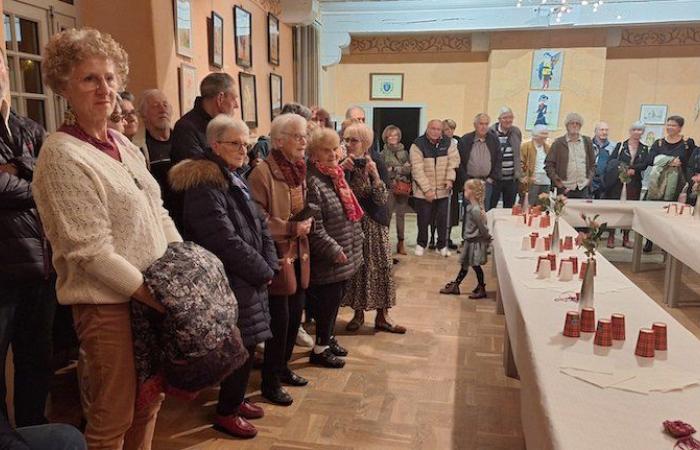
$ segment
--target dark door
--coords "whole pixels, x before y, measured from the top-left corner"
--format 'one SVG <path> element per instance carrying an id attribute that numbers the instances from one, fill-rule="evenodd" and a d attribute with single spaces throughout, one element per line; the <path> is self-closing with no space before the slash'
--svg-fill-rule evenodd
<path id="1" fill-rule="evenodd" d="M 412 108 L 408 107 L 404 108 L 397 107 L 389 108 L 375 107 L 373 110 L 373 129 L 376 137 L 382 147 L 381 135 L 386 126 L 391 125 L 397 126 L 402 132 L 402 142 L 407 152 L 411 145 L 417 137 L 421 134 L 419 129 L 420 123 L 420 108 Z"/>

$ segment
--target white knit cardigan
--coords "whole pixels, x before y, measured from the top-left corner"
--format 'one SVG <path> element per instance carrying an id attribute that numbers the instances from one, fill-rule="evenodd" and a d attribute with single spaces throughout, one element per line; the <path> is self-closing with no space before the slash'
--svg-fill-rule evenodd
<path id="1" fill-rule="evenodd" d="M 53 263 L 57 273 L 57 296 L 61 304 L 110 304 L 127 302 L 143 281 L 142 271 L 164 254 L 168 243 L 182 240 L 163 205 L 159 187 L 147 169 L 141 151 L 119 133 L 113 134 L 117 143 L 122 162 L 117 161 L 92 145 L 63 132 L 55 132 L 48 137 L 41 148 L 32 184 L 33 193 L 44 229 L 53 249 Z"/>

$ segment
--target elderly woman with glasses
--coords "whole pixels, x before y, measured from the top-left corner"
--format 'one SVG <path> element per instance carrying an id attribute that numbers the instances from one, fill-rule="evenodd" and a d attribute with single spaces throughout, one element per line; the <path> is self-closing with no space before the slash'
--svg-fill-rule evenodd
<path id="1" fill-rule="evenodd" d="M 342 306 L 350 306 L 355 312 L 353 319 L 345 326 L 348 331 L 357 331 L 364 324 L 364 311 L 376 310 L 375 330 L 402 334 L 407 331 L 404 327 L 394 324 L 389 315 L 389 309 L 396 304 L 396 291 L 392 271 L 392 260 L 389 245 L 389 219 L 387 207 L 388 192 L 386 186 L 382 180 L 377 163 L 369 156 L 373 141 L 373 131 L 363 123 L 353 122 L 344 130 L 343 138 L 349 155 L 341 165 L 346 169 L 348 181 L 364 212 L 361 222 L 364 238 L 363 245 L 364 265 L 358 270 L 350 281 L 347 291 L 342 302 Z"/>
<path id="2" fill-rule="evenodd" d="M 263 409 L 244 399 L 256 345 L 272 337 L 267 290 L 278 264 L 276 251 L 262 212 L 253 200 L 245 180 L 236 172 L 245 162 L 249 130 L 245 123 L 228 115 L 220 114 L 209 122 L 206 132 L 209 147 L 201 158 L 184 160 L 171 169 L 169 179 L 174 190 L 184 191 L 184 203 L 183 220 L 185 237 L 201 245 L 216 255 L 223 262 L 229 282 L 238 302 L 239 312 L 237 325 L 249 354 L 247 362 L 224 380 L 221 385 L 215 425 L 234 436 L 248 438 L 255 436 L 258 430 L 247 420 L 263 417 Z"/>
<path id="3" fill-rule="evenodd" d="M 262 372 L 262 395 L 275 404 L 292 405 L 293 399 L 281 385 L 304 386 L 309 382 L 291 370 L 288 366 L 293 350 L 301 320 L 310 273 L 309 246 L 308 235 L 311 230 L 312 220 L 306 213 L 306 171 L 305 154 L 307 142 L 307 121 L 300 115 L 288 113 L 279 116 L 273 120 L 270 133 L 272 150 L 267 158 L 253 169 L 248 179 L 252 196 L 262 209 L 267 219 L 267 224 L 276 246 L 281 266 L 270 287 L 270 303 L 271 326 L 273 337 L 266 342 Z"/>
<path id="4" fill-rule="evenodd" d="M 165 254 L 168 244 L 181 239 L 167 211 L 163 208 L 158 184 L 149 173 L 140 150 L 122 135 L 109 129 L 108 124 L 117 102 L 117 93 L 125 82 L 128 72 L 128 57 L 123 48 L 109 36 L 91 28 L 66 30 L 53 36 L 47 45 L 42 67 L 45 83 L 68 102 L 69 108 L 62 126 L 48 137 L 42 147 L 34 176 L 33 192 L 45 231 L 53 250 L 53 261 L 57 276 L 57 294 L 59 302 L 71 306 L 75 326 L 85 364 L 81 368 L 82 378 L 88 382 L 80 386 L 89 405 L 84 411 L 87 422 L 85 433 L 89 449 L 150 449 L 157 415 L 163 399 L 162 395 L 145 407 L 136 409 L 137 382 L 131 321 L 131 300 L 141 302 L 161 312 L 166 310 L 155 298 L 145 283 L 142 272 Z"/>

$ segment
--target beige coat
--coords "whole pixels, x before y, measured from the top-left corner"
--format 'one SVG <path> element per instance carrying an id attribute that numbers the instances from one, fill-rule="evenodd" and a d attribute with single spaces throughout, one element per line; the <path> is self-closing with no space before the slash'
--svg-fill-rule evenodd
<path id="1" fill-rule="evenodd" d="M 460 157 L 456 145 L 453 141 L 449 148 L 446 156 L 430 157 L 426 157 L 416 144 L 413 144 L 410 149 L 410 158 L 413 182 L 413 197 L 424 199 L 426 193 L 432 190 L 436 193 L 436 198 L 445 198 L 449 196 L 448 181 L 453 184 L 456 178 L 456 171 L 460 164 Z"/>
<path id="2" fill-rule="evenodd" d="M 534 177 L 535 165 L 537 158 L 537 151 L 534 143 L 532 140 L 524 143 L 521 148 L 521 154 L 522 172 L 528 184 L 530 183 L 530 179 Z M 545 142 L 543 145 L 545 154 L 548 154 L 550 150 L 550 145 Z"/>

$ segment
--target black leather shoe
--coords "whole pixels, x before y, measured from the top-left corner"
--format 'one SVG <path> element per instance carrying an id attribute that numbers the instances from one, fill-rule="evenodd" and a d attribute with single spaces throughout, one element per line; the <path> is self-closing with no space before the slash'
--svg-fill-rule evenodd
<path id="1" fill-rule="evenodd" d="M 263 385 L 261 390 L 262 396 L 274 404 L 285 406 L 289 406 L 293 403 L 293 399 L 289 393 L 280 385 L 275 386 Z"/>
<path id="2" fill-rule="evenodd" d="M 649 240 L 647 240 L 643 248 L 643 252 L 646 253 L 650 253 L 653 249 L 653 242 Z"/>
<path id="3" fill-rule="evenodd" d="M 343 368 L 345 364 L 344 360 L 334 355 L 330 348 L 326 348 L 322 353 L 316 353 L 312 351 L 310 357 L 310 362 L 314 364 L 329 368 L 337 368 L 335 369 Z"/>
<path id="4" fill-rule="evenodd" d="M 280 376 L 281 383 L 291 386 L 297 386 L 295 387 L 303 386 L 307 385 L 309 381 L 306 379 L 298 375 L 292 371 L 288 369 L 287 371 Z"/>
<path id="5" fill-rule="evenodd" d="M 448 249 L 452 250 L 456 250 L 460 247 L 458 245 L 452 242 L 452 240 L 449 240 L 448 243 Z"/>
<path id="6" fill-rule="evenodd" d="M 348 355 L 348 351 L 338 343 L 335 337 L 334 337 L 330 339 L 329 347 L 332 353 L 336 356 L 340 357 L 344 357 Z"/>

